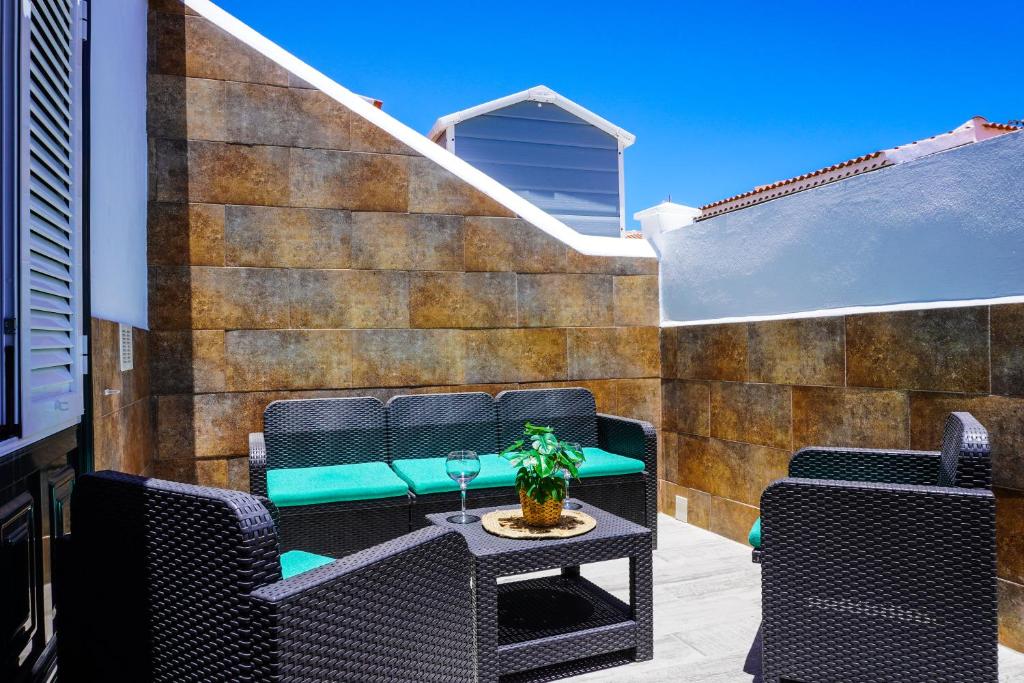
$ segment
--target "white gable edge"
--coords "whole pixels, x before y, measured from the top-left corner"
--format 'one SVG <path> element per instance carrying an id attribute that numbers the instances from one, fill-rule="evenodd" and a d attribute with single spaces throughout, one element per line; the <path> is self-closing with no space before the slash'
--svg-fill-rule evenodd
<path id="1" fill-rule="evenodd" d="M 212 23 L 373 124 L 379 127 L 421 155 L 431 160 L 516 214 L 529 223 L 583 254 L 594 256 L 642 257 L 655 258 L 655 253 L 646 241 L 586 235 L 579 233 L 540 209 L 482 172 L 339 84 L 282 48 L 209 0 L 184 0 L 185 5 Z"/>
<path id="2" fill-rule="evenodd" d="M 435 141 L 442 131 L 461 122 L 525 101 L 552 103 L 614 137 L 622 143 L 623 148 L 628 147 L 635 142 L 635 135 L 613 124 L 607 120 L 546 86 L 540 85 L 529 89 L 471 107 L 439 118 L 426 137 Z"/>

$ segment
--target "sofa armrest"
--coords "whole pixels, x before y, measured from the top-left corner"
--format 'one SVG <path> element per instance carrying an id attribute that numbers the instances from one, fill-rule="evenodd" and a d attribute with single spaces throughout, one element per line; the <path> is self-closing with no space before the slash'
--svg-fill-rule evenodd
<path id="1" fill-rule="evenodd" d="M 652 424 L 645 421 L 599 413 L 597 416 L 599 445 L 603 450 L 644 461 L 647 473 L 651 476 L 657 477 L 657 434 Z"/>
<path id="2" fill-rule="evenodd" d="M 850 680 L 867 670 L 866 681 L 885 678 L 873 666 L 881 662 L 849 652 L 854 647 L 875 648 L 880 643 L 904 643 L 911 632 L 915 656 L 929 667 L 942 665 L 921 679 L 991 680 L 979 670 L 972 676 L 971 667 L 994 665 L 997 624 L 995 524 L 995 500 L 990 490 L 787 478 L 772 483 L 761 497 L 762 544 L 761 551 L 765 652 L 788 652 L 789 663 L 803 656 L 836 664 L 832 672 L 836 680 Z M 787 674 L 784 668 L 766 655 L 766 678 Z M 807 640 L 806 633 L 827 634 L 818 640 Z"/>
<path id="3" fill-rule="evenodd" d="M 263 432 L 249 433 L 249 483 L 250 492 L 254 495 L 267 497 L 266 471 L 266 450 Z"/>
<path id="4" fill-rule="evenodd" d="M 457 532 L 430 526 L 288 579 L 255 590 L 251 595 L 256 622 L 255 632 L 263 634 L 257 653 L 259 680 L 292 681 L 323 680 L 371 680 L 405 682 L 468 682 L 475 680 L 474 639 L 474 615 L 471 589 L 472 563 L 464 538 Z"/>
<path id="5" fill-rule="evenodd" d="M 928 485 L 937 485 L 940 455 L 937 451 L 866 449 L 843 447 L 815 447 L 803 447 L 793 455 L 790 461 L 788 474 L 793 478 Z"/>

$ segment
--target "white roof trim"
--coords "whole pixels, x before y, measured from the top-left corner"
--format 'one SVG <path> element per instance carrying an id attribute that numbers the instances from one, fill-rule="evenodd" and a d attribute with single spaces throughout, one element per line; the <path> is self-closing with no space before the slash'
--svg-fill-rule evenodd
<path id="1" fill-rule="evenodd" d="M 342 86 L 285 50 L 208 0 L 184 0 L 186 5 L 209 21 L 370 122 L 384 130 L 421 155 L 436 163 L 541 230 L 558 239 L 581 253 L 594 256 L 655 257 L 654 251 L 645 240 L 632 240 L 580 234 L 469 164 Z"/>
<path id="2" fill-rule="evenodd" d="M 435 140 L 446 129 L 463 121 L 524 101 L 532 101 L 552 103 L 620 140 L 624 148 L 635 143 L 635 135 L 613 124 L 602 117 L 561 95 L 544 85 L 539 85 L 532 88 L 441 117 L 434 124 L 427 136 L 430 140 Z"/>

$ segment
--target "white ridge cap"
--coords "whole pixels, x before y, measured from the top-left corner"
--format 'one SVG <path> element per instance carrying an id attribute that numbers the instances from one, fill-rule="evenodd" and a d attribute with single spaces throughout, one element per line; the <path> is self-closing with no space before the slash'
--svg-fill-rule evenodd
<path id="1" fill-rule="evenodd" d="M 339 84 L 285 50 L 209 0 L 184 0 L 185 5 L 226 32 L 324 93 L 368 121 L 384 130 L 421 155 L 431 160 L 516 214 L 529 223 L 584 254 L 595 256 L 641 257 L 656 257 L 652 247 L 644 240 L 634 240 L 581 234 L 540 209 L 482 172 Z"/>

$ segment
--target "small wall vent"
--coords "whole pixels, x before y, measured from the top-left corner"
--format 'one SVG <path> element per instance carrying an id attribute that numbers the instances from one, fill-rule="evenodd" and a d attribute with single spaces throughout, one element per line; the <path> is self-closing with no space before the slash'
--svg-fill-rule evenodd
<path id="1" fill-rule="evenodd" d="M 133 369 L 133 342 L 132 327 L 129 325 L 119 324 L 119 347 L 120 369 L 123 372 Z"/>

